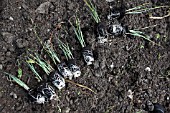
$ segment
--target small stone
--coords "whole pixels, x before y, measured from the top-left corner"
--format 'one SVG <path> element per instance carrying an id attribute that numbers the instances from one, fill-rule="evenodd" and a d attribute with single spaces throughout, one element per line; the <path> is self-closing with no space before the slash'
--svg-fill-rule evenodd
<path id="1" fill-rule="evenodd" d="M 73 10 L 75 4 L 73 2 L 71 3 L 70 4 L 68 8 L 69 10 Z"/>
<path id="2" fill-rule="evenodd" d="M 13 92 L 11 92 L 10 95 L 12 98 L 17 99 L 17 95 Z"/>
<path id="3" fill-rule="evenodd" d="M 3 46 L 2 50 L 5 51 L 7 51 L 7 48 Z"/>
<path id="4" fill-rule="evenodd" d="M 49 9 L 52 5 L 51 2 L 45 2 L 41 4 L 40 5 L 35 11 L 37 13 L 44 14 L 48 14 L 49 10 Z"/>
<path id="5" fill-rule="evenodd" d="M 21 39 L 17 39 L 16 41 L 18 48 L 23 48 L 27 46 L 28 45 L 28 41 L 24 40 L 20 38 Z"/>
<path id="6" fill-rule="evenodd" d="M 95 76 L 97 77 L 101 77 L 103 74 L 101 70 L 100 69 L 96 69 L 95 72 Z"/>
<path id="7" fill-rule="evenodd" d="M 11 52 L 9 50 L 6 54 L 6 56 L 10 56 L 11 54 Z"/>
<path id="8" fill-rule="evenodd" d="M 4 61 L 5 59 L 5 57 L 1 56 L 0 59 L 0 61 Z"/>
<path id="9" fill-rule="evenodd" d="M 112 69 L 114 68 L 114 64 L 112 63 L 110 66 L 111 70 Z"/>
<path id="10" fill-rule="evenodd" d="M 146 67 L 145 70 L 146 71 L 150 72 L 151 71 L 150 67 Z"/>
<path id="11" fill-rule="evenodd" d="M 4 39 L 7 43 L 12 43 L 15 37 L 14 35 L 8 32 L 2 32 L 2 35 Z"/>
<path id="12" fill-rule="evenodd" d="M 65 113 L 69 113 L 70 112 L 70 108 L 67 107 L 65 111 Z"/>
<path id="13" fill-rule="evenodd" d="M 0 70 L 4 69 L 3 68 L 3 65 L 1 63 L 0 65 Z"/>
<path id="14" fill-rule="evenodd" d="M 10 15 L 9 20 L 13 21 L 14 20 L 13 17 L 12 18 Z"/>
<path id="15" fill-rule="evenodd" d="M 133 99 L 133 94 L 132 90 L 129 89 L 128 91 L 128 95 L 127 95 L 132 101 Z"/>
<path id="16" fill-rule="evenodd" d="M 15 50 L 14 46 L 13 45 L 8 48 L 10 50 L 8 51 L 14 52 Z"/>
<path id="17" fill-rule="evenodd" d="M 99 65 L 99 61 L 97 59 L 94 63 L 94 69 L 96 69 L 100 67 Z"/>

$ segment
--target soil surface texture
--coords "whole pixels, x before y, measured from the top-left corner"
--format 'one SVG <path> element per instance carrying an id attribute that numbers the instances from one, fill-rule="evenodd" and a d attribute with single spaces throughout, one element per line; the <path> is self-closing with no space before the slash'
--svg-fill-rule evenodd
<path id="1" fill-rule="evenodd" d="M 11 81 L 0 71 L 0 113 L 82 113 L 147 113 L 148 103 L 151 103 L 149 109 L 152 109 L 153 105 L 152 103 L 159 103 L 165 108 L 166 113 L 170 113 L 170 17 L 158 20 L 149 18 L 149 14 L 147 13 L 132 15 L 126 15 L 118 22 L 131 29 L 138 29 L 150 26 L 157 25 L 148 29 L 143 29 L 142 31 L 149 35 L 156 44 L 153 43 L 138 37 L 128 36 L 109 37 L 109 41 L 104 44 L 98 44 L 96 40 L 96 36 L 95 32 L 96 26 L 95 22 L 89 12 L 87 5 L 81 0 L 0 0 L 0 70 L 10 73 L 17 76 L 18 67 L 22 67 L 23 73 L 21 78 L 29 87 L 34 88 L 39 84 L 35 76 L 24 62 L 25 55 L 27 55 L 28 49 L 37 51 L 45 59 L 51 63 L 55 67 L 48 56 L 43 50 L 41 45 L 37 37 L 33 31 L 35 27 L 38 35 L 43 42 L 51 40 L 59 55 L 62 60 L 65 60 L 64 54 L 58 48 L 56 40 L 57 36 L 61 35 L 61 39 L 69 44 L 77 63 L 80 67 L 82 72 L 81 76 L 72 80 L 74 82 L 91 88 L 95 93 L 71 83 L 67 82 L 65 88 L 60 91 L 56 89 L 57 99 L 42 105 L 33 104 L 28 101 L 27 92 L 22 87 Z M 94 53 L 95 61 L 93 65 L 87 66 L 83 59 L 81 52 L 82 48 L 71 26 L 68 21 L 72 16 L 76 14 L 76 10 L 79 18 L 80 18 L 82 31 L 86 42 L 92 49 Z M 166 0 L 126 0 L 116 1 L 117 2 L 116 6 L 122 6 L 127 9 L 146 3 L 151 3 L 153 7 L 157 5 L 170 6 L 170 1 Z M 109 4 L 104 0 L 93 0 L 93 2 L 96 6 L 102 22 L 109 23 L 107 19 L 107 15 L 109 12 Z M 153 16 L 162 16 L 167 14 L 168 8 L 162 8 L 151 11 Z M 48 79 L 43 71 L 37 65 L 36 67 L 37 71 L 41 74 L 44 80 Z"/>

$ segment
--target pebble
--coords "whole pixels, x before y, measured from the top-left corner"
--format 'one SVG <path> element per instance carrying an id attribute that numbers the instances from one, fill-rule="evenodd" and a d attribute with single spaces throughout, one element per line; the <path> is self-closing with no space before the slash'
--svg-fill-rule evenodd
<path id="1" fill-rule="evenodd" d="M 9 50 L 6 54 L 6 56 L 10 56 L 11 54 L 11 52 Z"/>
<path id="2" fill-rule="evenodd" d="M 49 9 L 52 5 L 51 2 L 45 2 L 41 4 L 40 5 L 35 11 L 37 13 L 44 14 L 48 14 L 49 10 Z"/>
<path id="3" fill-rule="evenodd" d="M 74 3 L 70 3 L 69 7 L 68 8 L 69 10 L 73 10 L 74 8 L 75 3 L 74 5 Z"/>
<path id="4" fill-rule="evenodd" d="M 146 67 L 145 70 L 146 71 L 150 72 L 151 71 L 150 67 Z"/>
<path id="5" fill-rule="evenodd" d="M 9 19 L 9 20 L 13 21 L 14 19 L 14 18 L 10 16 Z"/>
<path id="6" fill-rule="evenodd" d="M 7 43 L 12 43 L 15 37 L 12 33 L 6 32 L 2 32 L 2 35 L 4 39 Z"/>
<path id="7" fill-rule="evenodd" d="M 0 61 L 4 61 L 5 59 L 5 57 L 1 56 L 0 59 Z"/>
<path id="8" fill-rule="evenodd" d="M 65 113 L 69 113 L 71 109 L 68 107 L 66 107 L 65 112 Z"/>
<path id="9" fill-rule="evenodd" d="M 0 70 L 4 69 L 3 68 L 3 65 L 1 63 L 0 65 Z"/>
<path id="10" fill-rule="evenodd" d="M 11 92 L 10 95 L 12 98 L 17 99 L 17 95 L 13 92 Z"/>
<path id="11" fill-rule="evenodd" d="M 28 45 L 28 41 L 24 40 L 20 38 L 21 39 L 17 39 L 16 41 L 18 48 L 23 48 L 27 46 Z"/>
<path id="12" fill-rule="evenodd" d="M 112 63 L 110 66 L 111 70 L 112 69 L 114 68 L 114 64 Z"/>
<path id="13" fill-rule="evenodd" d="M 128 91 L 128 95 L 127 95 L 132 101 L 133 99 L 133 94 L 132 90 L 129 89 Z"/>

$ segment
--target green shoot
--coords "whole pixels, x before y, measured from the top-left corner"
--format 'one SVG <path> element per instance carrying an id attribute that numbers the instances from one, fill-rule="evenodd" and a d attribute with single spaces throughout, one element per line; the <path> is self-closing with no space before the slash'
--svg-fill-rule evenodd
<path id="1" fill-rule="evenodd" d="M 22 69 L 20 68 L 19 67 L 17 71 L 18 73 L 18 78 L 21 78 L 23 74 L 22 73 Z"/>
<path id="2" fill-rule="evenodd" d="M 80 25 L 80 21 L 78 17 L 75 17 L 76 21 L 76 27 L 69 21 L 71 25 L 72 26 L 77 38 L 78 38 L 79 41 L 82 47 L 85 47 L 86 46 L 83 35 L 81 29 Z"/>
<path id="3" fill-rule="evenodd" d="M 73 59 L 74 58 L 68 45 L 68 44 L 69 43 L 65 44 L 59 39 L 58 40 L 60 49 L 63 51 L 65 56 L 67 60 L 69 59 Z"/>
<path id="4" fill-rule="evenodd" d="M 30 59 L 26 62 L 34 62 L 42 68 L 47 75 L 48 75 L 54 70 L 52 66 L 44 60 L 41 58 L 40 60 L 40 57 L 36 54 L 34 55 L 30 54 L 30 56 L 34 59 L 28 58 Z M 42 59 L 42 60 L 41 61 L 41 59 Z"/>
<path id="5" fill-rule="evenodd" d="M 91 14 L 93 18 L 96 22 L 97 23 L 101 22 L 100 21 L 99 15 L 98 15 L 96 7 L 92 4 L 91 0 L 84 0 L 85 4 L 89 7 Z"/>
<path id="6" fill-rule="evenodd" d="M 21 70 L 19 60 L 17 60 L 18 70 L 17 69 L 18 74 L 18 78 L 21 78 L 23 74 L 22 72 L 22 68 Z"/>
<path id="7" fill-rule="evenodd" d="M 145 3 L 145 4 L 137 6 L 133 8 L 129 9 L 125 11 L 125 14 L 138 14 L 150 11 L 156 9 L 164 8 L 165 7 L 169 7 L 167 6 L 158 6 L 151 8 L 149 8 L 148 4 L 149 6 L 149 3 Z"/>
<path id="8" fill-rule="evenodd" d="M 30 88 L 22 81 L 18 78 L 14 76 L 13 75 L 6 72 L 2 72 L 6 75 L 7 75 L 15 82 L 26 90 L 28 91 Z"/>
<path id="9" fill-rule="evenodd" d="M 135 36 L 140 37 L 148 41 L 152 42 L 152 43 L 157 45 L 160 46 L 160 45 L 151 40 L 150 41 L 150 36 L 147 35 L 141 31 L 135 30 L 129 30 L 129 33 L 125 33 L 128 34 Z"/>
<path id="10" fill-rule="evenodd" d="M 33 63 L 36 63 L 30 59 L 31 60 L 27 60 L 26 62 L 29 67 L 34 74 L 36 75 L 36 80 L 37 78 L 38 82 L 42 81 L 42 78 L 35 69 L 35 66 L 34 68 Z"/>

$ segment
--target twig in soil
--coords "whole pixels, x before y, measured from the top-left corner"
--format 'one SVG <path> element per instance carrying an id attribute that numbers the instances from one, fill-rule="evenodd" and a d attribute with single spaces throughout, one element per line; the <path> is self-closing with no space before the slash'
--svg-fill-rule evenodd
<path id="1" fill-rule="evenodd" d="M 84 0 L 85 4 L 89 7 L 91 14 L 96 23 L 99 23 L 100 21 L 99 15 L 98 15 L 96 7 L 92 4 L 91 0 Z"/>
<path id="2" fill-rule="evenodd" d="M 90 91 L 96 94 L 97 94 L 97 93 L 88 87 L 74 82 L 69 80 L 64 80 L 67 82 L 78 86 L 89 90 Z"/>
<path id="3" fill-rule="evenodd" d="M 150 11 L 156 9 L 164 8 L 165 7 L 170 7 L 168 6 L 156 6 L 152 8 L 152 6 L 150 9 L 148 5 L 150 5 L 150 3 L 145 3 L 145 4 L 137 6 L 133 8 L 129 9 L 125 11 L 125 14 L 138 14 Z"/>
<path id="4" fill-rule="evenodd" d="M 168 14 L 161 17 L 152 16 L 152 14 L 149 15 L 149 18 L 152 19 L 162 19 L 166 18 L 170 16 L 170 9 L 169 7 Z"/>

